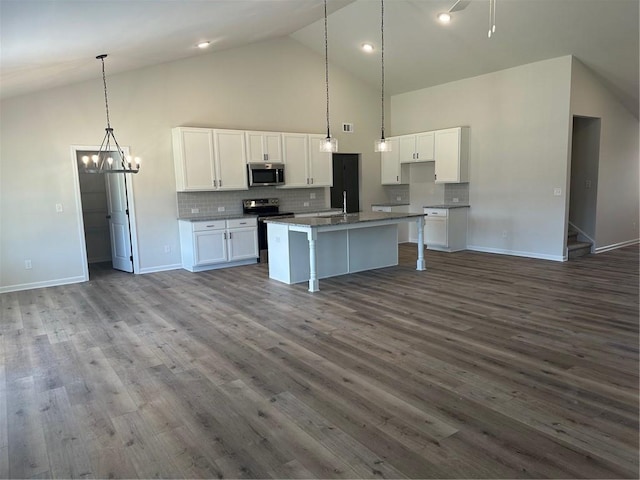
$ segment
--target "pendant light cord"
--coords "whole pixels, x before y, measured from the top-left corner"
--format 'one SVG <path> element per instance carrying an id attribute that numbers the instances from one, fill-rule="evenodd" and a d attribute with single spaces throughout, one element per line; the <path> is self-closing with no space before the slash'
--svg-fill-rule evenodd
<path id="1" fill-rule="evenodd" d="M 384 69 L 384 0 L 381 0 L 381 122 L 381 139 L 384 140 L 385 139 L 384 130 L 385 121 L 384 102 L 384 88 L 385 84 Z"/>
<path id="2" fill-rule="evenodd" d="M 100 58 L 102 63 L 102 73 L 104 89 L 105 103 L 106 114 L 107 124 L 107 128 L 110 129 L 110 123 L 109 110 L 108 103 L 107 90 L 106 77 L 105 70 L 104 59 L 107 55 L 101 55 L 97 58 Z"/>
<path id="3" fill-rule="evenodd" d="M 325 51 L 325 73 L 326 95 L 326 109 L 327 131 L 327 138 L 331 137 L 330 136 L 329 111 L 329 77 L 328 54 L 328 44 L 327 21 L 327 0 L 324 0 L 324 29 Z"/>

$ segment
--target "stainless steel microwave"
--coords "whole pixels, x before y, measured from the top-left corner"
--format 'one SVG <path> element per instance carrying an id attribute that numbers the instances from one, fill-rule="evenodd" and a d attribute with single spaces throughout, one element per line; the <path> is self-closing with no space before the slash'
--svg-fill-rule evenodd
<path id="1" fill-rule="evenodd" d="M 250 163 L 247 165 L 248 169 L 248 174 L 249 186 L 258 186 L 283 185 L 285 181 L 284 170 L 284 164 L 280 163 Z"/>

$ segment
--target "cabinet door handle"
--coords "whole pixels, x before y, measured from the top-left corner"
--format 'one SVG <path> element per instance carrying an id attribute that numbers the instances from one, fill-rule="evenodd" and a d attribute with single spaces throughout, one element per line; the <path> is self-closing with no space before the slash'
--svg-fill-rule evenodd
<path id="1" fill-rule="evenodd" d="M 222 180 L 217 181 L 219 182 L 219 183 L 218 187 L 222 187 Z"/>
<path id="2" fill-rule="evenodd" d="M 264 161 L 267 161 L 268 159 L 268 154 L 265 153 L 263 156 Z"/>
<path id="3" fill-rule="evenodd" d="M 311 179 L 311 184 L 315 183 L 314 182 L 314 180 L 312 177 Z"/>
<path id="4" fill-rule="evenodd" d="M 229 239 L 233 238 L 232 237 L 232 232 L 229 232 Z"/>
<path id="5" fill-rule="evenodd" d="M 397 181 L 399 181 L 399 176 L 396 177 Z"/>

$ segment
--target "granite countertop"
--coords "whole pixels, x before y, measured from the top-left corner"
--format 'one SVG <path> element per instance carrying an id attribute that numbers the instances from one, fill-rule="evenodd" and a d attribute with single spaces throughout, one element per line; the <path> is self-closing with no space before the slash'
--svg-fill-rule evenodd
<path id="1" fill-rule="evenodd" d="M 466 204 L 452 203 L 450 204 L 440 204 L 426 205 L 422 207 L 425 208 L 431 208 L 442 209 L 463 208 L 470 208 L 470 205 Z"/>
<path id="2" fill-rule="evenodd" d="M 409 203 L 389 202 L 385 202 L 387 203 L 372 203 L 371 206 L 381 206 L 385 207 L 389 206 L 393 207 L 394 206 L 407 206 L 411 204 Z"/>
<path id="3" fill-rule="evenodd" d="M 378 221 L 382 220 L 410 218 L 422 217 L 424 213 L 397 213 L 375 212 L 356 212 L 358 213 L 336 214 L 324 216 L 313 217 L 275 218 L 266 220 L 267 223 L 301 226 L 302 227 L 318 227 L 336 225 L 344 225 Z"/>
<path id="4" fill-rule="evenodd" d="M 324 208 L 322 209 L 309 209 L 305 210 L 293 211 L 294 215 L 315 214 L 320 213 L 337 212 L 341 211 L 341 209 L 335 208 Z"/>
<path id="5" fill-rule="evenodd" d="M 228 214 L 214 215 L 195 217 L 179 217 L 178 220 L 183 221 L 193 222 L 200 221 L 205 221 L 227 220 L 231 219 L 252 218 L 257 218 L 257 215 L 253 214 L 243 214 Z"/>

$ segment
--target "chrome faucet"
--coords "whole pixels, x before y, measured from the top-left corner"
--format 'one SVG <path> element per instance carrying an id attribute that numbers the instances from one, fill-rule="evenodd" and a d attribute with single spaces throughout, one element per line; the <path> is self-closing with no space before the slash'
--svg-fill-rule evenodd
<path id="1" fill-rule="evenodd" d="M 345 191 L 343 191 L 343 214 L 347 215 L 347 192 Z"/>

